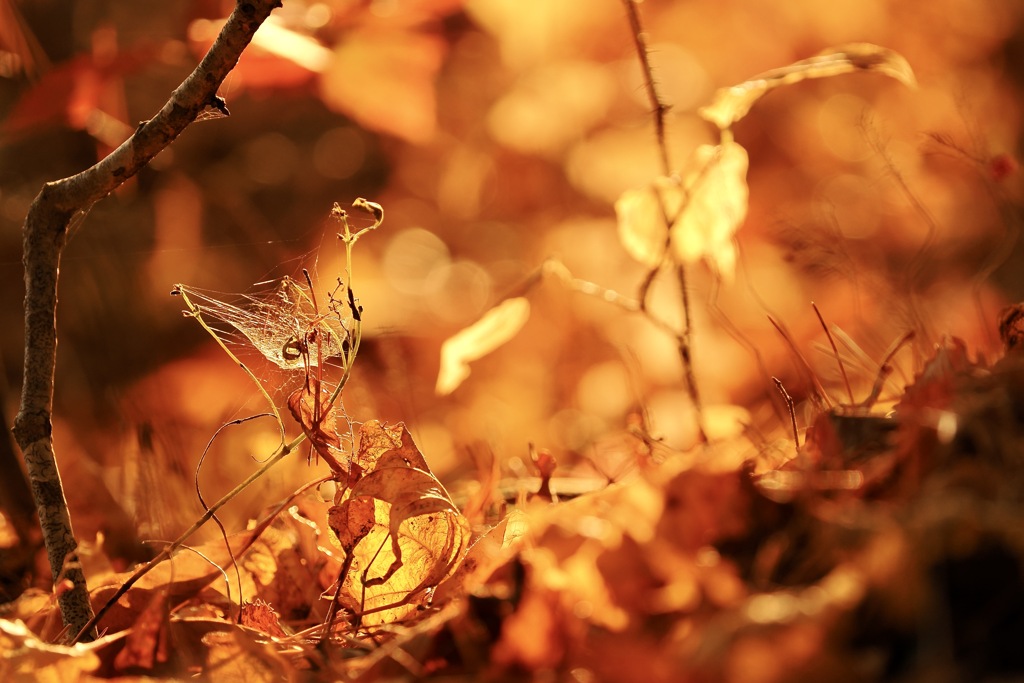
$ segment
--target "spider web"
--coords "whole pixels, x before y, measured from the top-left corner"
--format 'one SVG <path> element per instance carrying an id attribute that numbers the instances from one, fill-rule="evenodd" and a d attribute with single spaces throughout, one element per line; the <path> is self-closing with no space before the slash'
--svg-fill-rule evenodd
<path id="1" fill-rule="evenodd" d="M 240 333 L 267 359 L 285 370 L 301 370 L 344 356 L 349 342 L 350 317 L 345 303 L 334 296 L 343 287 L 340 281 L 325 303 L 320 305 L 309 289 L 286 275 L 279 280 L 271 281 L 266 288 L 242 295 L 232 295 L 180 285 L 180 289 L 185 292 L 203 314 L 231 325 Z M 228 302 L 232 297 L 236 303 Z"/>

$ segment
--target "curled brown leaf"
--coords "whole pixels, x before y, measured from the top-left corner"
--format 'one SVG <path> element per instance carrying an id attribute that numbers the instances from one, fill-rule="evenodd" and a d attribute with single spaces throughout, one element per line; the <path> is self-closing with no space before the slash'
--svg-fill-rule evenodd
<path id="1" fill-rule="evenodd" d="M 384 623 L 402 619 L 427 597 L 428 592 L 454 571 L 468 548 L 469 526 L 443 486 L 431 472 L 404 425 L 384 426 L 375 420 L 364 424 L 360 432 L 360 443 L 355 462 L 368 471 L 349 488 L 341 491 L 329 513 L 329 522 L 346 554 L 347 571 L 343 574 L 339 599 L 345 608 L 361 616 L 363 624 Z"/>

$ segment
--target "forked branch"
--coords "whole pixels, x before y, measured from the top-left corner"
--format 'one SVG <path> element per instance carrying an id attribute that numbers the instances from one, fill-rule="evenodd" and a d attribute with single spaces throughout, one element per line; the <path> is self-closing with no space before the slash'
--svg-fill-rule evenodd
<path id="1" fill-rule="evenodd" d="M 646 39 L 638 9 L 639 0 L 623 0 L 627 13 L 636 49 L 643 73 L 645 88 L 651 103 L 662 175 L 668 177 L 673 174 L 665 134 L 665 116 L 670 107 L 661 99 L 653 73 Z M 680 292 L 683 321 L 683 329 L 675 334 L 686 382 L 687 390 L 695 411 L 698 432 L 701 442 L 706 440 L 701 399 L 695 377 L 692 353 L 692 320 L 686 267 L 681 261 L 673 264 Z M 647 300 L 651 285 L 667 263 L 664 261 L 650 271 L 641 286 L 638 298 L 642 312 L 648 313 Z M 685 205 L 673 215 L 667 210 L 661 193 L 656 193 L 662 216 L 668 229 L 667 240 L 671 240 L 671 227 L 678 220 Z M 664 252 L 667 258 L 671 245 L 666 241 Z"/>
<path id="2" fill-rule="evenodd" d="M 79 633 L 92 617 L 85 579 L 77 559 L 77 547 L 53 451 L 51 422 L 56 344 L 56 318 L 58 267 L 72 218 L 87 213 L 92 206 L 137 173 L 176 138 L 207 107 L 228 111 L 216 92 L 257 30 L 275 8 L 281 5 L 281 0 L 240 0 L 212 46 L 199 65 L 173 93 L 170 99 L 151 120 L 141 123 L 133 135 L 99 163 L 74 176 L 46 184 L 34 200 L 24 221 L 23 238 L 26 294 L 25 303 L 25 355 L 21 405 L 14 426 L 14 434 L 23 452 L 57 590 L 63 622 L 72 635 Z M 92 639 L 94 632 L 82 634 L 84 639 Z"/>

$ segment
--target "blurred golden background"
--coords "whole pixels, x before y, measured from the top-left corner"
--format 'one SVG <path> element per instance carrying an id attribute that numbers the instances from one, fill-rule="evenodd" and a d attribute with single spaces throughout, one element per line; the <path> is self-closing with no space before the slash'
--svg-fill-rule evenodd
<path id="1" fill-rule="evenodd" d="M 615 0 L 286 0 L 224 86 L 230 117 L 198 121 L 147 169 L 76 224 L 61 269 L 55 439 L 77 529 L 84 539 L 172 538 L 201 512 L 192 484 L 196 462 L 217 426 L 261 409 L 255 388 L 168 294 L 177 281 L 219 292 L 244 293 L 260 282 L 310 269 L 329 285 L 343 269 L 329 210 L 363 196 L 384 206 L 385 224 L 356 246 L 353 287 L 364 308 L 366 339 L 344 402 L 351 420 L 405 421 L 440 479 L 458 488 L 493 456 L 506 476 L 530 475 L 528 444 L 552 451 L 564 476 L 619 476 L 633 465 L 629 421 L 644 413 L 648 432 L 674 450 L 693 446 L 697 430 L 674 340 L 644 318 L 546 279 L 530 287 L 531 320 L 509 344 L 474 364 L 471 377 L 450 396 L 434 395 L 440 344 L 508 295 L 520 293 L 548 257 L 560 260 L 573 275 L 634 298 L 646 273 L 620 246 L 613 204 L 623 191 L 649 184 L 660 173 L 652 117 L 624 7 Z M 718 133 L 695 113 L 718 89 L 844 43 L 871 42 L 902 53 L 917 74 L 917 90 L 870 72 L 802 83 L 767 95 L 734 130 L 750 157 L 750 211 L 737 237 L 741 258 L 734 283 L 721 285 L 702 266 L 689 269 L 696 379 L 708 409 L 728 434 L 750 427 L 749 448 L 788 435 L 771 374 L 801 403 L 809 388 L 768 314 L 785 326 L 837 403 L 847 402 L 811 301 L 865 353 L 852 378 L 857 399 L 865 398 L 887 348 L 909 329 L 918 335 L 882 398 L 892 397 L 944 334 L 962 337 L 977 354 L 998 354 L 995 320 L 1000 307 L 1024 297 L 1019 231 L 1022 188 L 1018 167 L 1024 62 L 1024 4 L 1002 0 L 648 1 L 641 5 L 655 76 L 668 104 L 667 143 L 677 169 L 697 145 L 716 141 Z M 159 108 L 208 47 L 232 1 L 182 0 L 154 3 L 0 0 L 0 314 L 5 421 L 16 414 L 22 355 L 20 224 L 41 183 L 76 173 L 94 163 Z M 260 421 L 228 430 L 216 441 L 200 478 L 208 499 L 231 487 L 274 447 L 276 428 Z M 231 507 L 225 522 L 233 527 L 315 475 L 299 455 Z M 657 315 L 679 323 L 679 292 L 670 278 L 659 278 L 650 297 Z M 302 378 L 265 366 L 265 381 L 281 402 Z"/>

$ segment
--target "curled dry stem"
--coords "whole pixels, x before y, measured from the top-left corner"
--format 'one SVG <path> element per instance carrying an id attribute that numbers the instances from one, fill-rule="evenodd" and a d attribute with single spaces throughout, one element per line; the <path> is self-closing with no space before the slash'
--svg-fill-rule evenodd
<path id="1" fill-rule="evenodd" d="M 107 601 L 92 619 L 71 643 L 79 642 L 83 633 L 96 627 L 108 610 L 142 578 L 163 561 L 170 559 L 180 550 L 185 549 L 195 551 L 185 545 L 189 537 L 216 515 L 223 506 L 259 478 L 284 457 L 295 450 L 302 442 L 306 436 L 301 435 L 280 448 L 264 465 L 207 509 L 206 513 L 178 538 L 166 544 L 163 550 L 155 557 L 144 565 L 140 565 Z M 246 550 L 259 536 L 266 527 L 302 493 L 331 479 L 333 475 L 306 483 L 283 500 L 255 526 L 252 534 L 247 540 Z M 224 569 L 209 561 L 223 574 Z"/>
<path id="2" fill-rule="evenodd" d="M 187 541 L 191 536 L 215 516 L 220 509 L 262 476 L 281 460 L 296 449 L 305 439 L 304 433 L 289 442 L 281 445 L 275 452 L 262 466 L 211 506 L 206 511 L 193 525 L 167 546 L 154 558 L 138 568 L 118 589 L 103 606 L 82 628 L 72 642 L 78 642 L 85 639 L 85 635 L 94 632 L 97 625 L 110 608 L 140 579 L 165 560 L 170 559 Z"/>

